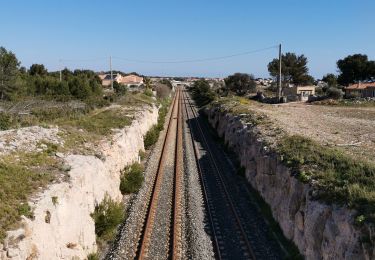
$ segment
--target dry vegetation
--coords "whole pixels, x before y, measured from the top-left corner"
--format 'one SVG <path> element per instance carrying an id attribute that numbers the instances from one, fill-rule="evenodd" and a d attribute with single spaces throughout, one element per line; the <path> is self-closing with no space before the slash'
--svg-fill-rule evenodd
<path id="1" fill-rule="evenodd" d="M 22 215 L 32 218 L 34 213 L 27 202 L 37 191 L 56 181 L 67 179 L 69 169 L 63 164 L 63 160 L 57 156 L 56 152 L 88 154 L 95 154 L 95 149 L 100 141 L 111 136 L 112 129 L 122 128 L 131 123 L 135 113 L 145 106 L 156 104 L 154 99 L 142 93 L 128 94 L 109 106 L 97 109 L 92 109 L 80 102 L 52 102 L 39 100 L 1 104 L 2 108 L 0 114 L 0 130 L 36 125 L 41 125 L 45 127 L 58 126 L 63 145 L 58 145 L 42 141 L 39 145 L 41 149 L 31 152 L 24 152 L 20 146 L 10 153 L 0 155 L 0 241 L 5 238 L 6 230 L 15 228 Z"/>

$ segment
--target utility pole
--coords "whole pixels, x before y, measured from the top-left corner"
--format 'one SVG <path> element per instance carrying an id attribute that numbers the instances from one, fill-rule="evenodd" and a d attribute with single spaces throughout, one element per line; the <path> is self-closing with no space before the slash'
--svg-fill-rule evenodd
<path id="1" fill-rule="evenodd" d="M 113 79 L 112 64 L 112 58 L 110 55 L 110 70 L 111 84 L 111 89 L 113 92 Z"/>
<path id="2" fill-rule="evenodd" d="M 281 79 L 282 81 L 281 75 L 282 75 L 281 71 L 282 61 L 281 44 L 279 44 L 279 69 L 278 86 L 278 100 L 280 103 L 282 92 Z"/>
<path id="3" fill-rule="evenodd" d="M 1 70 L 2 70 L 1 77 L 1 94 L 0 99 L 3 100 L 4 94 L 4 89 L 3 91 L 4 83 L 4 68 L 2 65 Z"/>
<path id="4" fill-rule="evenodd" d="M 59 77 L 61 83 L 62 80 L 62 72 L 61 59 L 59 59 L 59 69 L 60 67 L 59 73 Z"/>

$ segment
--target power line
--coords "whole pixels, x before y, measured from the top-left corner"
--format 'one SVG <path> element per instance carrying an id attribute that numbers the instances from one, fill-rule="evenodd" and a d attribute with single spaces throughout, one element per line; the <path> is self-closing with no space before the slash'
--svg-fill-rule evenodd
<path id="1" fill-rule="evenodd" d="M 196 59 L 185 60 L 167 61 L 144 60 L 130 59 L 128 58 L 114 57 L 111 58 L 121 60 L 132 62 L 139 63 L 144 63 L 163 64 L 167 64 L 188 63 L 192 63 L 210 61 L 226 59 L 234 57 L 248 55 L 254 53 L 261 52 L 266 50 L 278 48 L 279 46 L 280 45 L 276 45 L 272 46 L 260 49 L 249 51 L 223 56 L 212 57 L 208 58 Z"/>
<path id="2" fill-rule="evenodd" d="M 107 57 L 102 57 L 100 58 L 84 59 L 60 59 L 61 62 L 89 62 L 93 61 L 106 60 L 109 58 Z"/>
<path id="3" fill-rule="evenodd" d="M 200 62 L 211 61 L 227 59 L 240 56 L 243 56 L 259 52 L 265 51 L 270 49 L 274 49 L 279 47 L 279 45 L 274 45 L 274 46 L 248 51 L 238 53 L 222 56 L 211 57 L 198 59 L 175 60 L 142 60 L 119 57 L 113 56 L 112 59 L 122 60 L 130 62 L 139 63 L 164 64 L 168 64 L 189 63 L 195 63 Z M 97 57 L 99 58 L 83 59 L 59 59 L 59 62 L 90 62 L 95 61 L 106 60 L 109 58 L 107 57 Z"/>

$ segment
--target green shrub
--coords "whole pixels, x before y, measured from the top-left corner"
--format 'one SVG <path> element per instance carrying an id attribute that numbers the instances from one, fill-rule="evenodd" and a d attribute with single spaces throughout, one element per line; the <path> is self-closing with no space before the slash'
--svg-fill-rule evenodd
<path id="1" fill-rule="evenodd" d="M 87 260 L 99 260 L 100 259 L 97 253 L 91 253 L 87 256 Z"/>
<path id="2" fill-rule="evenodd" d="M 113 82 L 113 87 L 116 94 L 121 95 L 123 95 L 127 93 L 128 89 L 126 85 L 121 84 L 116 81 Z"/>
<path id="3" fill-rule="evenodd" d="M 121 180 L 120 185 L 120 190 L 122 194 L 126 194 L 138 192 L 141 187 L 144 180 L 143 171 L 144 170 L 142 166 L 138 163 L 134 163 L 129 167 L 125 168 L 122 172 Z"/>
<path id="4" fill-rule="evenodd" d="M 206 80 L 202 79 L 203 80 L 196 81 L 192 87 L 190 89 L 193 98 L 198 106 L 203 106 L 212 102 L 216 98 L 216 94 L 211 88 L 209 84 Z"/>
<path id="5" fill-rule="evenodd" d="M 147 96 L 152 97 L 153 95 L 153 93 L 151 89 L 145 89 L 143 93 L 144 94 Z"/>
<path id="6" fill-rule="evenodd" d="M 12 123 L 11 116 L 9 114 L 3 113 L 1 111 L 0 116 L 0 130 L 6 130 L 10 128 L 11 128 Z"/>
<path id="7" fill-rule="evenodd" d="M 338 88 L 331 87 L 327 89 L 327 93 L 326 91 L 328 97 L 334 99 L 342 99 L 344 94 L 342 90 L 338 89 Z"/>
<path id="8" fill-rule="evenodd" d="M 18 206 L 18 213 L 21 217 L 21 215 L 25 216 L 29 218 L 33 218 L 34 216 L 31 208 L 28 203 L 23 203 Z"/>
<path id="9" fill-rule="evenodd" d="M 123 222 L 125 216 L 124 212 L 124 208 L 122 202 L 116 202 L 111 199 L 107 193 L 103 200 L 100 204 L 96 206 L 94 212 L 90 215 L 94 219 L 95 225 L 95 232 L 98 237 L 106 241 L 109 241 L 113 239 L 116 233 L 117 226 Z"/>
<path id="10" fill-rule="evenodd" d="M 146 157 L 146 152 L 142 150 L 139 150 L 138 156 L 139 155 L 141 161 L 143 161 Z"/>
<path id="11" fill-rule="evenodd" d="M 145 149 L 148 149 L 157 142 L 159 134 L 160 131 L 159 131 L 157 126 L 155 124 L 154 127 L 153 125 L 149 131 L 148 130 L 144 138 L 144 143 Z"/>

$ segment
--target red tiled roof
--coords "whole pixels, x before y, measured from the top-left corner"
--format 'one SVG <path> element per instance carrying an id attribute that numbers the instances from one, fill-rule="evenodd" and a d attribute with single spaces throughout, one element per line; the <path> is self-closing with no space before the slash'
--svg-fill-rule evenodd
<path id="1" fill-rule="evenodd" d="M 345 89 L 352 90 L 358 90 L 365 89 L 369 87 L 375 87 L 375 82 L 370 82 L 372 83 L 358 83 L 352 84 L 345 88 Z"/>

